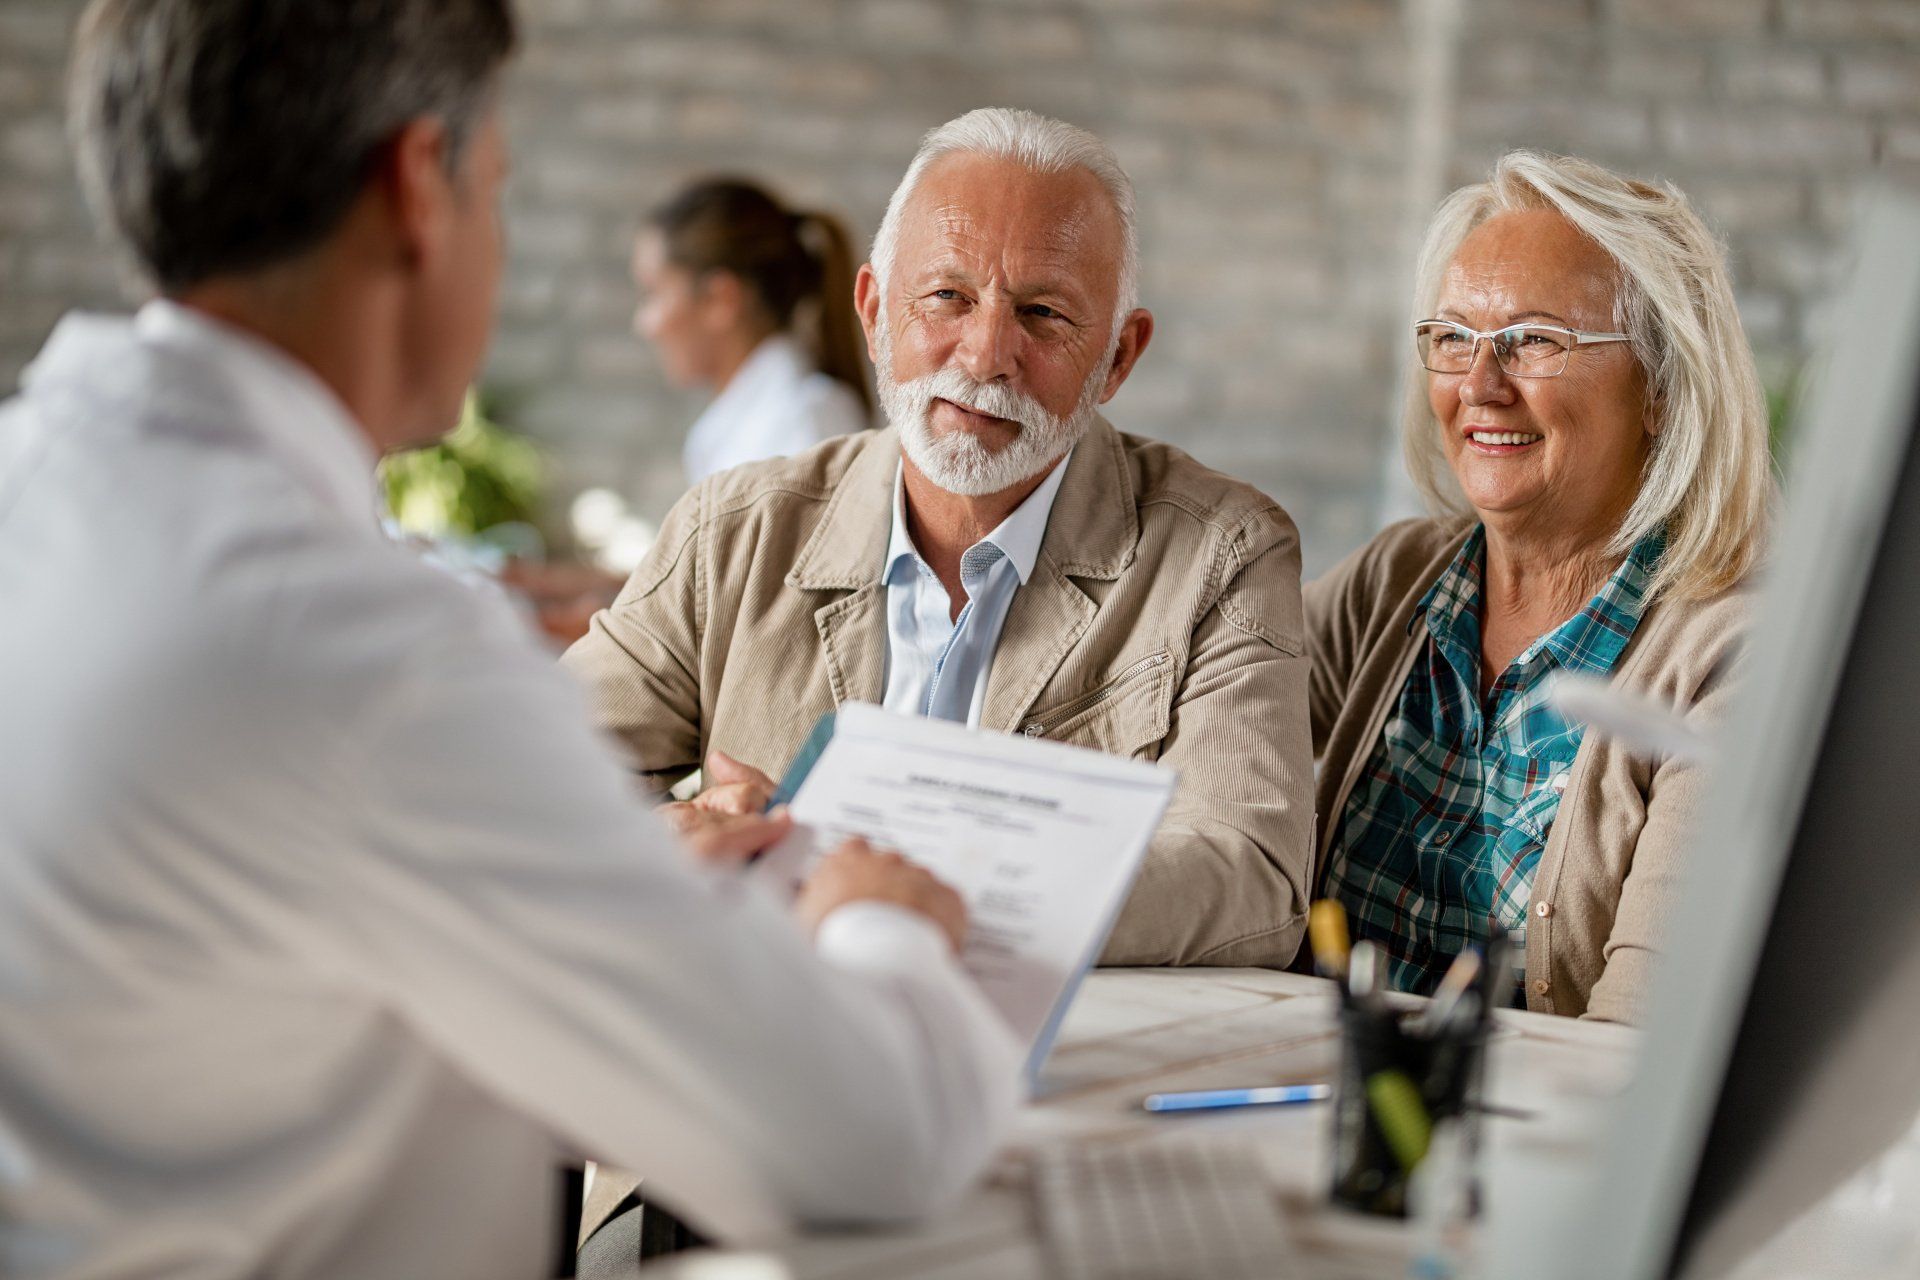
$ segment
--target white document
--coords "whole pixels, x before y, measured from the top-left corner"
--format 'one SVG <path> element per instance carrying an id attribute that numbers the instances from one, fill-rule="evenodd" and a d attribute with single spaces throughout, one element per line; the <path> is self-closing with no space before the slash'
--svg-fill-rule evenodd
<path id="1" fill-rule="evenodd" d="M 955 888 L 965 899 L 971 923 L 961 962 L 1030 1050 L 1029 1071 L 1036 1071 L 1081 974 L 1096 960 L 1171 795 L 1177 775 L 1170 770 L 1081 748 L 888 712 L 874 705 L 848 704 L 838 712 L 834 735 L 792 800 L 796 830 L 753 867 L 794 893 L 818 856 L 852 835 L 899 851 Z"/>

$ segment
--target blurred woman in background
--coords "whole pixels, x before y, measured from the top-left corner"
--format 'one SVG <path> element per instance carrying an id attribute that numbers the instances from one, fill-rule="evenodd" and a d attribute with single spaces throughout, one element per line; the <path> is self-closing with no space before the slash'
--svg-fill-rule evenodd
<path id="1" fill-rule="evenodd" d="M 678 386 L 710 388 L 717 395 L 689 432 L 682 457 L 690 484 L 745 462 L 797 453 L 838 434 L 867 428 L 872 404 L 852 299 L 854 263 L 844 225 L 827 214 L 790 211 L 762 187 L 736 179 L 710 179 L 691 185 L 651 215 L 637 238 L 632 268 L 641 296 L 634 322 L 635 332 L 658 352 L 668 378 Z"/>

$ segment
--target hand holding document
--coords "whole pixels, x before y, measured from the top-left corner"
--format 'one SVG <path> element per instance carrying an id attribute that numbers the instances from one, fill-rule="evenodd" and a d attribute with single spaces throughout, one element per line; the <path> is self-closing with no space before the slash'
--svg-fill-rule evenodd
<path id="1" fill-rule="evenodd" d="M 817 931 L 839 906 L 857 901 L 889 903 L 906 908 L 937 926 L 946 935 L 949 947 L 956 952 L 963 949 L 969 918 L 964 900 L 953 887 L 896 852 L 878 851 L 862 839 L 843 843 L 815 864 L 794 906 L 795 913 L 809 929 Z"/>
<path id="2" fill-rule="evenodd" d="M 1175 785 L 1172 771 L 1087 750 L 851 704 L 840 710 L 833 736 L 790 801 L 795 830 L 752 869 L 795 893 L 820 855 L 851 836 L 900 851 L 958 890 L 967 904 L 971 925 L 960 960 L 994 1006 L 1030 1047 L 1029 1071 L 1037 1069 L 1080 976 L 1099 954 Z"/>

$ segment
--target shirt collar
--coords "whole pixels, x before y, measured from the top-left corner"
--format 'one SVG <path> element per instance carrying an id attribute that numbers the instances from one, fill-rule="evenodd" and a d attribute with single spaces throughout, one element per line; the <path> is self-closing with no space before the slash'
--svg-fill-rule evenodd
<path id="1" fill-rule="evenodd" d="M 1578 613 L 1544 637 L 1540 644 L 1564 670 L 1600 675 L 1608 674 L 1636 628 L 1646 606 L 1652 578 L 1667 543 L 1663 531 L 1656 530 L 1641 539 L 1591 599 Z"/>
<path id="2" fill-rule="evenodd" d="M 1073 456 L 1070 449 L 1034 491 L 980 542 L 994 544 L 1015 568 L 1022 586 L 1028 582 L 1036 566 L 1051 511 Z M 909 562 L 919 558 L 908 528 L 905 509 L 904 468 L 902 463 L 896 470 L 891 531 L 881 575 L 882 582 L 890 581 L 903 558 Z"/>
<path id="3" fill-rule="evenodd" d="M 286 460 L 328 506 L 357 523 L 376 523 L 378 508 L 374 477 L 378 458 L 363 430 L 337 396 L 311 371 L 274 346 L 195 309 L 161 298 L 146 303 L 134 317 L 134 331 L 141 344 L 182 356 L 216 372 L 233 398 L 237 418 Z"/>
<path id="4" fill-rule="evenodd" d="M 1437 638 L 1457 630 L 1463 621 L 1474 622 L 1481 591 L 1484 526 L 1476 524 L 1453 558 L 1416 605 L 1408 624 L 1409 634 L 1423 623 Z"/>
<path id="5" fill-rule="evenodd" d="M 1656 530 L 1642 538 L 1581 610 L 1530 646 L 1522 661 L 1544 651 L 1563 670 L 1603 675 L 1608 673 L 1631 637 L 1647 605 L 1652 576 L 1667 545 L 1664 530 Z M 1424 623 L 1439 644 L 1461 647 L 1477 657 L 1479 645 L 1479 610 L 1483 581 L 1485 527 L 1477 524 L 1445 570 L 1419 601 L 1408 624 L 1409 633 Z"/>

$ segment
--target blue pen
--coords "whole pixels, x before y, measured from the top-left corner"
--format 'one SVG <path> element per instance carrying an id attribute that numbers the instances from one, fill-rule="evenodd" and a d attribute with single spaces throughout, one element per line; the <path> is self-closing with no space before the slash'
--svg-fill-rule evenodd
<path id="1" fill-rule="evenodd" d="M 1173 1112 L 1253 1106 L 1299 1104 L 1325 1100 L 1331 1096 L 1331 1086 L 1324 1084 L 1193 1091 L 1149 1095 L 1143 1102 L 1144 1109 L 1151 1112 Z"/>

